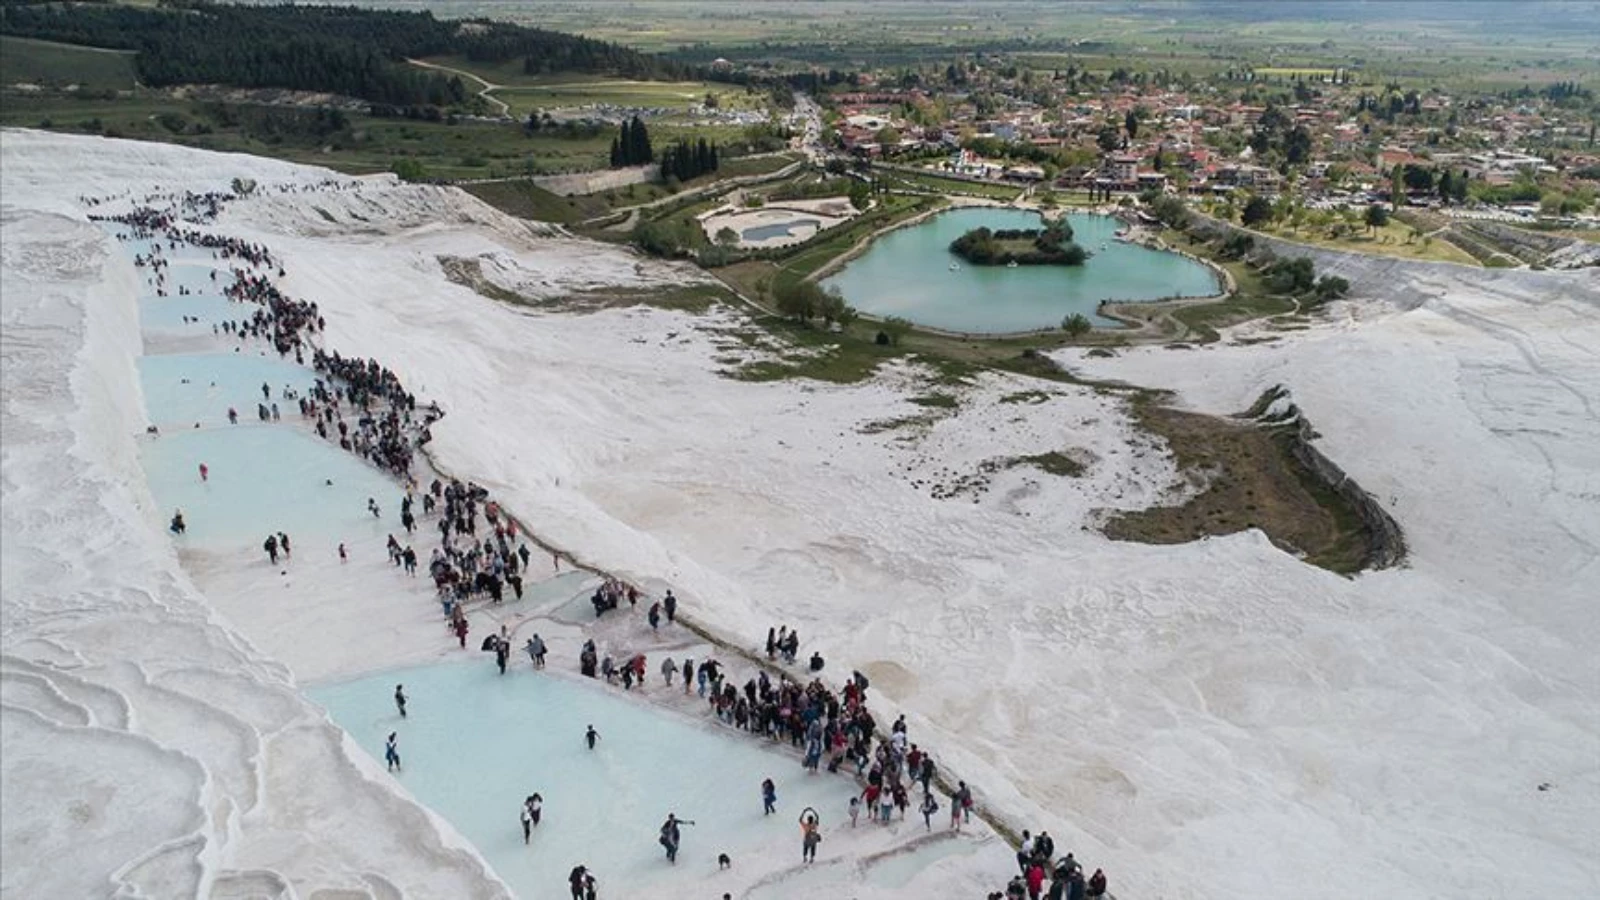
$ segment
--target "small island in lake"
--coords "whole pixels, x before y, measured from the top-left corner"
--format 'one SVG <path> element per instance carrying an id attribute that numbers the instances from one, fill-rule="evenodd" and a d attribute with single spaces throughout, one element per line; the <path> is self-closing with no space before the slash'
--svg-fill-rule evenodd
<path id="1" fill-rule="evenodd" d="M 1042 229 L 1011 229 L 993 230 L 981 227 L 968 231 L 949 245 L 950 251 L 975 265 L 1082 265 L 1089 255 L 1083 248 L 1072 242 L 1073 233 L 1070 225 L 1060 221 Z"/>

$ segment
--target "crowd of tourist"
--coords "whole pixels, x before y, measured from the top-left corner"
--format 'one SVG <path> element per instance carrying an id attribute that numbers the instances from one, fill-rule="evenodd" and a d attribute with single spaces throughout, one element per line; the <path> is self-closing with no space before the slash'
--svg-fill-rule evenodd
<path id="1" fill-rule="evenodd" d="M 183 243 L 212 250 L 216 259 L 238 264 L 225 296 L 256 307 L 248 317 L 218 326 L 218 334 L 268 340 L 281 357 L 292 354 L 301 365 L 308 350 L 318 379 L 305 397 L 288 393 L 318 435 L 399 478 L 405 485 L 399 519 L 409 539 L 424 518 L 435 517 L 439 541 L 427 564 L 449 628 L 464 649 L 469 628 L 464 608 L 471 601 L 503 602 L 507 587 L 520 599 L 531 554 L 515 523 L 477 484 L 436 478 L 422 491 L 414 478 L 414 451 L 429 440 L 429 426 L 443 414 L 434 403 L 417 415 L 417 402 L 395 373 L 371 359 L 347 358 L 312 343 L 326 325 L 315 303 L 290 299 L 271 280 L 284 272 L 265 247 L 180 227 L 180 221 L 210 221 L 232 194 L 188 194 L 164 211 L 149 206 L 104 219 L 127 226 L 123 238 L 153 239 L 151 252 L 135 258 L 163 290 L 169 261 L 160 247 L 175 251 Z M 940 806 L 934 783 L 939 770 L 931 754 L 912 740 L 903 714 L 884 730 L 867 707 L 868 677 L 855 671 L 838 690 L 822 681 L 822 655 L 813 653 L 802 676 L 792 677 L 786 667 L 798 666 L 798 630 L 782 626 L 767 631 L 765 645 L 768 667 L 758 667 L 740 684 L 717 659 L 663 659 L 659 670 L 668 687 L 680 675 L 684 694 L 697 693 L 715 720 L 740 733 L 796 751 L 806 772 L 849 773 L 862 787 L 847 810 L 853 828 L 864 810 L 869 823 L 886 824 L 905 817 L 919 788 L 917 810 L 929 831 Z M 988 900 L 1081 900 L 1106 894 L 1106 877 L 1099 869 L 1087 878 L 1071 852 L 1056 859 L 1053 839 L 1025 832 L 1017 856 L 1019 872 Z M 579 653 L 580 673 L 631 690 L 644 685 L 648 669 L 644 653 L 631 653 L 620 662 L 587 640 Z M 617 579 L 606 579 L 591 596 L 597 618 L 627 602 L 636 611 L 641 592 Z M 952 831 L 970 822 L 974 804 L 972 790 L 960 780 L 948 795 Z M 647 609 L 651 629 L 677 622 L 678 600 L 670 591 Z M 391 534 L 387 547 L 391 563 L 414 575 L 419 556 Z M 504 673 L 511 647 L 504 627 L 483 641 Z M 593 875 L 581 865 L 571 873 L 573 896 L 593 895 Z M 262 545 L 273 562 L 290 552 L 288 535 L 278 531 Z M 535 668 L 543 668 L 546 647 L 536 634 L 525 647 Z M 814 857 L 818 830 L 813 819 L 804 850 L 807 862 Z M 376 499 L 369 499 L 369 512 L 382 517 Z M 184 531 L 181 513 L 175 516 L 173 531 Z M 770 791 L 763 786 L 763 801 L 771 811 Z"/>

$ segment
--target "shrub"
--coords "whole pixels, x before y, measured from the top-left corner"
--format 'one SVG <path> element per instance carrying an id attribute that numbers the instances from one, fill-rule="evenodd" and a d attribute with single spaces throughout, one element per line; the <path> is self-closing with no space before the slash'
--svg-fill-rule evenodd
<path id="1" fill-rule="evenodd" d="M 1323 303 L 1344 297 L 1348 292 L 1350 286 L 1346 279 L 1336 276 L 1325 275 L 1317 281 L 1314 290 L 1314 296 L 1317 303 Z"/>
<path id="2" fill-rule="evenodd" d="M 1064 318 L 1060 327 L 1071 337 L 1075 339 L 1087 334 L 1092 328 L 1092 324 L 1082 313 L 1074 313 Z"/>

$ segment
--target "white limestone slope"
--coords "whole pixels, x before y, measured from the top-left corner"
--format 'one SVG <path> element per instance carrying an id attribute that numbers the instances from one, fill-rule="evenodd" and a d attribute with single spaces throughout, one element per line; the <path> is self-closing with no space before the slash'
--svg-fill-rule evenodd
<path id="1" fill-rule="evenodd" d="M 7 132 L 0 143 L 3 207 L 0 217 L 0 373 L 5 395 L 0 412 L 0 591 L 4 624 L 0 631 L 0 857 L 0 894 L 9 897 L 305 897 L 332 890 L 349 897 L 497 897 L 507 893 L 474 852 L 421 809 L 381 782 L 370 760 L 295 691 L 289 671 L 265 658 L 217 615 L 183 576 L 147 493 L 133 442 L 144 423 L 134 366 L 139 349 L 135 270 L 95 226 L 56 211 L 61 180 L 101 188 L 170 179 L 182 155 L 143 155 L 145 169 L 117 153 L 83 153 L 99 165 L 78 165 L 85 142 L 44 142 Z M 243 167 L 225 166 L 267 177 L 277 164 Z M 35 177 L 53 170 L 55 185 Z"/>
<path id="2" fill-rule="evenodd" d="M 888 713 L 903 711 L 943 764 L 975 782 L 982 803 L 1108 871 L 1121 898 L 1343 897 L 1354 889 L 1396 898 L 1472 894 L 1571 897 L 1600 895 L 1600 676 L 1594 661 L 1600 513 L 1596 282 L 1585 273 L 1487 281 L 1429 273 L 1429 301 L 1402 313 L 1371 302 L 1344 306 L 1335 321 L 1270 344 L 1068 361 L 1102 374 L 1172 389 L 1197 409 L 1236 412 L 1273 384 L 1285 383 L 1321 433 L 1321 447 L 1394 510 L 1415 553 L 1407 567 L 1348 580 L 1299 563 L 1253 532 L 1171 548 L 1110 543 L 1091 529 L 1097 508 L 1142 506 L 1176 486 L 1167 449 L 1136 432 L 1117 400 L 1091 391 L 990 374 L 964 389 L 962 409 L 921 429 L 862 427 L 928 411 L 906 399 L 925 390 L 914 366 L 895 366 L 861 385 L 738 382 L 715 374 L 727 356 L 751 352 L 722 334 L 741 321 L 637 308 L 571 316 L 503 306 L 447 281 L 437 257 L 488 254 L 500 283 L 562 286 L 692 278 L 608 247 L 534 235 L 459 193 L 371 184 L 359 191 L 267 196 L 233 205 L 216 228 L 267 243 L 285 260 L 289 292 L 322 304 L 331 346 L 384 360 L 424 399 L 446 406 L 432 449 L 443 466 L 488 486 L 542 535 L 579 556 L 651 587 L 676 586 L 689 615 L 753 645 L 772 623 L 789 623 L 837 669 L 867 671 Z M 64 573 L 49 555 L 110 505 L 140 503 L 125 478 L 50 507 L 12 502 L 24 483 L 57 484 L 49 470 L 80 431 L 49 432 L 44 413 L 13 412 L 12 373 L 67 362 L 12 362 L 83 314 L 71 266 L 55 270 L 73 231 L 48 232 L 32 251 L 6 227 L 5 749 L 96 716 L 111 722 L 117 704 L 153 704 L 134 675 L 101 682 L 125 699 L 104 704 L 19 677 L 48 662 L 155 652 L 91 627 L 116 598 L 136 598 L 139 622 L 198 615 L 142 510 L 127 511 L 140 527 L 93 531 L 112 553 L 159 564 L 111 565 L 104 556 Z M 13 204 L 14 171 L 70 191 L 42 157 L 67 158 L 89 194 L 136 184 L 200 185 L 241 175 L 319 181 L 326 172 L 183 150 L 120 143 L 5 133 L 5 203 Z M 238 753 L 197 755 L 190 744 L 224 745 L 224 737 L 115 751 L 201 812 L 152 827 L 149 846 L 178 846 L 236 772 Z M 329 872 L 354 873 L 385 853 L 323 808 L 348 789 L 345 759 L 300 766 L 331 774 L 287 804 L 257 801 L 317 840 Z M 264 628 L 249 635 L 293 671 L 333 674 L 357 665 L 335 654 L 370 631 L 382 599 L 350 595 L 347 620 L 322 619 L 315 641 Z M 188 865 L 294 872 L 246 828 Z M 1091 463 L 1081 479 L 1053 479 L 1022 466 L 978 477 L 983 461 L 1069 448 Z M 278 683 L 285 718 L 302 710 L 282 671 L 240 646 L 229 687 Z M 108 418 L 135 398 L 55 395 L 47 381 L 33 389 L 53 411 Z M 132 457 L 114 427 L 73 472 Z M 14 272 L 68 300 L 13 307 Z M 209 707 L 261 708 L 195 681 L 187 691 Z M 206 617 L 187 640 L 205 661 L 223 628 Z M 447 855 L 431 826 L 396 821 L 386 840 L 404 833 Z M 412 653 L 399 641 L 363 648 L 361 667 Z M 45 560 L 12 576 L 14 546 Z M 67 822 L 60 809 L 39 809 L 23 821 Z M 939 500 L 929 485 L 969 488 Z"/>

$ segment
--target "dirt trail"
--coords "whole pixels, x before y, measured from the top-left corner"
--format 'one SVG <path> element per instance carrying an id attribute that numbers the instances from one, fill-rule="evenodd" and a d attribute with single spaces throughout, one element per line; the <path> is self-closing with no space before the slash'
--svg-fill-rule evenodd
<path id="1" fill-rule="evenodd" d="M 502 101 L 489 95 L 494 91 L 504 87 L 489 82 L 479 76 L 468 71 L 439 65 L 415 59 L 407 58 L 406 62 L 415 66 L 449 73 L 476 81 L 484 87 L 476 95 L 489 103 L 497 105 L 501 116 L 510 116 L 509 106 Z"/>

